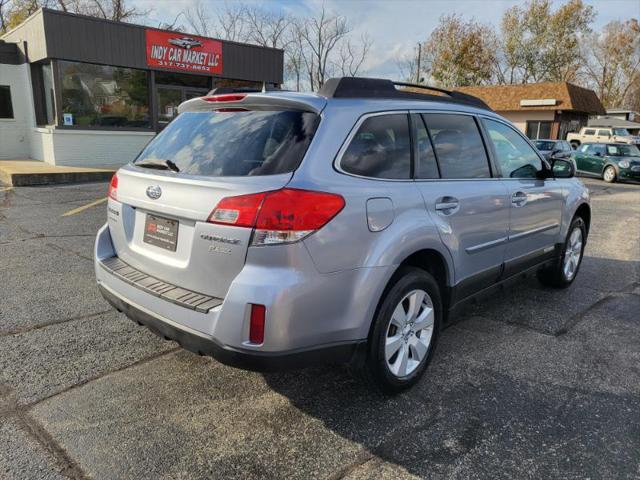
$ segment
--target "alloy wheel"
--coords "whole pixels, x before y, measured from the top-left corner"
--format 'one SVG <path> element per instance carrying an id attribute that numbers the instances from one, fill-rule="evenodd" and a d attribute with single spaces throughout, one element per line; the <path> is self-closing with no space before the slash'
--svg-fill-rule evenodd
<path id="1" fill-rule="evenodd" d="M 429 352 L 434 326 L 435 314 L 432 299 L 426 291 L 417 289 L 407 293 L 398 304 L 394 310 L 388 325 L 385 340 L 385 359 L 390 372 L 398 378 L 405 377 L 415 371 L 426 358 Z"/>
<path id="2" fill-rule="evenodd" d="M 568 281 L 572 280 L 576 273 L 581 260 L 583 243 L 582 232 L 581 228 L 575 227 L 569 238 L 563 261 L 563 273 Z"/>
<path id="3" fill-rule="evenodd" d="M 609 167 L 610 168 L 605 169 L 604 176 L 605 181 L 610 182 L 612 182 L 615 178 L 615 171 L 613 168 Z"/>

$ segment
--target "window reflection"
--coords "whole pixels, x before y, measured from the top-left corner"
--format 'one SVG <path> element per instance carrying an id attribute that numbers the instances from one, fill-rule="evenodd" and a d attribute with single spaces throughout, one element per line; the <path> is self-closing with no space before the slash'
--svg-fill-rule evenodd
<path id="1" fill-rule="evenodd" d="M 61 80 L 63 113 L 68 114 L 64 119 L 64 125 L 71 125 L 134 128 L 150 128 L 148 76 L 147 71 L 74 62 L 60 61 L 59 66 Z"/>

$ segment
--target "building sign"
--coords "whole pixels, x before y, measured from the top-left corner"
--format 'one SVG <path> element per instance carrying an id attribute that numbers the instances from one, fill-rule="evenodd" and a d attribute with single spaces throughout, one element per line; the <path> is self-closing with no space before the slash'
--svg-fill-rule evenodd
<path id="1" fill-rule="evenodd" d="M 169 32 L 146 29 L 146 48 L 147 66 L 152 67 L 198 73 L 215 74 L 222 74 L 222 42 L 195 36 L 187 35 L 177 32 Z"/>

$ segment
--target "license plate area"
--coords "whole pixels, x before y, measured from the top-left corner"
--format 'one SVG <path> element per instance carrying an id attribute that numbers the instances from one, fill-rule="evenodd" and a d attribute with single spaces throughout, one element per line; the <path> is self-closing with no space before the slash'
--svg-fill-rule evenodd
<path id="1" fill-rule="evenodd" d="M 146 214 L 143 242 L 163 249 L 169 251 L 176 252 L 177 244 L 179 221 L 150 214 Z"/>

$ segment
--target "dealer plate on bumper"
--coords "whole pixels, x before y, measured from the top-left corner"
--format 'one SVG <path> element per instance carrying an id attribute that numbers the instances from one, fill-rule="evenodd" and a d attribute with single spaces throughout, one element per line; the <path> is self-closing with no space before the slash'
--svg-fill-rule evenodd
<path id="1" fill-rule="evenodd" d="M 143 238 L 143 242 L 171 251 L 176 251 L 177 245 L 178 231 L 179 221 L 150 214 L 146 214 L 145 227 Z"/>

